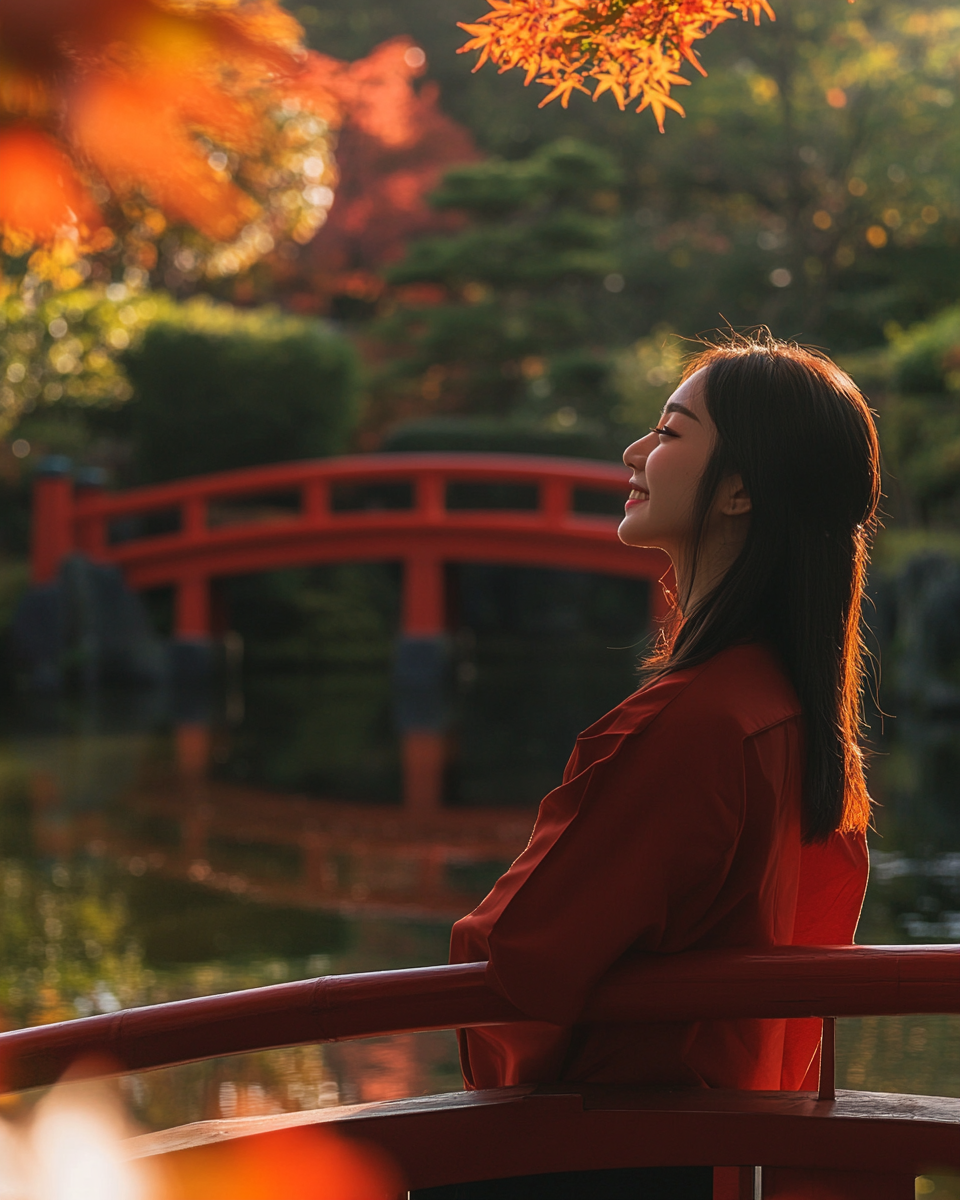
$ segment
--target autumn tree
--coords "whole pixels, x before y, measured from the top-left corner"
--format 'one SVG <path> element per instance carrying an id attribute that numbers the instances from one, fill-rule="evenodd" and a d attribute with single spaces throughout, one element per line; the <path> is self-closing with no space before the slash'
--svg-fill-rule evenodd
<path id="1" fill-rule="evenodd" d="M 463 213 L 467 224 L 457 233 L 412 242 L 404 259 L 386 274 L 392 288 L 387 312 L 373 332 L 389 355 L 375 387 L 377 419 L 382 422 L 404 415 L 432 413 L 505 414 L 546 417 L 563 409 L 560 421 L 571 423 L 604 408 L 609 366 L 597 345 L 596 308 L 604 294 L 603 279 L 613 289 L 619 286 L 614 240 L 619 174 L 610 156 L 600 149 L 561 140 L 518 162 L 493 161 L 451 170 L 431 200 L 438 209 Z"/>
<path id="2" fill-rule="evenodd" d="M 309 241 L 332 201 L 335 175 L 328 137 L 337 106 L 323 89 L 304 85 L 300 25 L 273 0 L 109 0 L 31 5 L 0 0 L 0 54 L 4 79 L 0 93 L 0 237 L 8 274 L 48 280 L 61 289 L 79 284 L 95 268 L 136 285 L 198 270 L 211 275 L 234 274 L 270 250 L 279 238 Z"/>
<path id="3" fill-rule="evenodd" d="M 337 95 L 342 115 L 336 150 L 339 180 L 332 208 L 325 223 L 298 258 L 296 271 L 299 287 L 295 300 L 297 307 L 324 311 L 332 299 L 338 300 L 340 310 L 350 312 L 377 299 L 383 290 L 382 269 L 402 258 L 409 239 L 455 230 L 460 221 L 453 210 L 436 208 L 427 201 L 449 167 L 478 160 L 480 156 L 470 132 L 440 109 L 438 84 L 423 77 L 428 67 L 425 53 L 410 36 L 400 36 L 376 46 L 371 53 L 351 63 L 316 54 L 314 70 L 323 70 L 325 84 Z"/>
<path id="4" fill-rule="evenodd" d="M 633 220 L 624 227 L 626 292 L 638 310 L 692 332 L 720 324 L 721 316 L 736 324 L 765 321 L 784 333 L 820 341 L 837 351 L 881 342 L 886 322 L 909 323 L 954 299 L 960 258 L 960 137 L 954 109 L 960 90 L 960 20 L 956 8 L 922 2 L 905 8 L 886 0 L 858 0 L 854 7 L 797 0 L 777 13 L 777 23 L 755 30 L 729 25 L 709 41 L 710 79 L 691 93 L 687 120 L 672 123 L 667 137 L 646 133 L 631 150 Z"/>

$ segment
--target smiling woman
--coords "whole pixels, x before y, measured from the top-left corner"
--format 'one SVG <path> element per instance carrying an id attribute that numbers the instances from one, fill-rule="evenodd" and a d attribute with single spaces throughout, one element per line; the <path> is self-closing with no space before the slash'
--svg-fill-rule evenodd
<path id="1" fill-rule="evenodd" d="M 659 426 L 626 450 L 631 489 L 619 535 L 628 545 L 661 547 L 674 560 L 679 596 L 675 614 L 647 668 L 643 687 L 579 736 L 561 786 L 544 798 L 529 845 L 476 910 L 453 927 L 452 962 L 486 961 L 489 984 L 536 1022 L 460 1031 L 461 1064 L 468 1088 L 565 1081 L 768 1089 L 799 1089 L 816 1077 L 820 1022 L 738 1021 L 602 1024 L 580 1022 L 586 999 L 604 976 L 637 955 L 727 947 L 850 943 L 856 927 L 867 876 L 865 832 L 869 809 L 857 739 L 861 667 L 858 626 L 867 548 L 879 495 L 878 447 L 870 410 L 852 381 L 823 356 L 769 338 L 733 340 L 699 355 L 665 408 Z M 421 1194 L 465 1199 L 594 1196 L 708 1198 L 712 1179 L 706 1167 L 628 1171 L 496 1181 Z"/>
<path id="2" fill-rule="evenodd" d="M 626 545 L 662 547 L 670 555 L 688 603 L 693 599 L 694 574 L 687 550 L 694 521 L 698 487 L 717 444 L 717 430 L 705 403 L 703 374 L 699 371 L 689 376 L 666 404 L 660 424 L 624 451 L 624 463 L 633 469 L 631 489 L 618 535 Z M 735 472 L 721 480 L 707 517 L 696 576 L 697 593 L 702 593 L 723 576 L 741 550 L 749 527 L 750 501 L 739 474 Z"/>

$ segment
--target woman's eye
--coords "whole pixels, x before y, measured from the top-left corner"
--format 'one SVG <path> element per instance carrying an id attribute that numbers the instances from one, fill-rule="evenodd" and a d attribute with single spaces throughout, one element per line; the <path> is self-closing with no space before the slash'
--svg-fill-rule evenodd
<path id="1" fill-rule="evenodd" d="M 665 426 L 659 427 L 651 427 L 650 432 L 654 433 L 662 437 L 677 437 L 678 435 L 675 431 L 670 428 Z"/>

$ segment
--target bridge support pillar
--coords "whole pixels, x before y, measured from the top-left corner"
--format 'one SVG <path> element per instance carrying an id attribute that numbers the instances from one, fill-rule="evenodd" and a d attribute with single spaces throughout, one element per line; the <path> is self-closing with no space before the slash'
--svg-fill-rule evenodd
<path id="1" fill-rule="evenodd" d="M 73 498 L 72 461 L 65 456 L 51 455 L 42 460 L 36 471 L 33 488 L 31 532 L 31 571 L 33 584 L 50 583 L 55 579 L 62 559 L 74 550 L 73 529 Z"/>
<path id="2" fill-rule="evenodd" d="M 210 583 L 204 576 L 191 575 L 182 577 L 176 584 L 175 637 L 180 640 L 208 639 L 210 635 L 211 626 Z"/>
<path id="3" fill-rule="evenodd" d="M 171 666 L 174 679 L 180 683 L 191 684 L 203 682 L 211 673 L 213 665 L 213 644 L 211 638 L 211 618 L 210 579 L 202 575 L 191 574 L 180 578 L 175 585 L 175 610 L 174 633 L 171 649 Z"/>
<path id="4" fill-rule="evenodd" d="M 406 638 L 438 637 L 444 634 L 446 628 L 444 563 L 433 555 L 423 554 L 409 557 L 404 564 L 401 624 L 402 635 Z"/>
<path id="5" fill-rule="evenodd" d="M 402 736 L 402 800 L 404 809 L 410 813 L 425 814 L 437 811 L 442 807 L 444 778 L 447 756 L 446 738 L 443 733 L 429 730 L 408 730 Z"/>
<path id="6" fill-rule="evenodd" d="M 428 812 L 441 807 L 446 754 L 447 693 L 450 664 L 450 646 L 446 631 L 445 571 L 443 561 L 428 553 L 408 557 L 404 565 L 401 628 L 394 664 L 395 712 L 402 739 L 403 804 L 409 811 Z"/>

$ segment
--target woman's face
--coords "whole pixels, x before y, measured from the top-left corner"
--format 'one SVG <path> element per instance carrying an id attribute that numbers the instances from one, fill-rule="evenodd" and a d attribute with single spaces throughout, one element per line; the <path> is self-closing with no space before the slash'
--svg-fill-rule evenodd
<path id="1" fill-rule="evenodd" d="M 702 371 L 693 374 L 671 395 L 664 408 L 658 427 L 628 447 L 623 456 L 624 463 L 632 470 L 630 481 L 631 490 L 618 534 L 621 541 L 630 546 L 662 548 L 676 563 L 692 533 L 695 499 L 698 485 L 713 451 L 717 431 L 702 399 Z"/>

